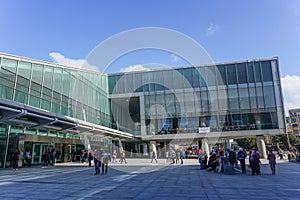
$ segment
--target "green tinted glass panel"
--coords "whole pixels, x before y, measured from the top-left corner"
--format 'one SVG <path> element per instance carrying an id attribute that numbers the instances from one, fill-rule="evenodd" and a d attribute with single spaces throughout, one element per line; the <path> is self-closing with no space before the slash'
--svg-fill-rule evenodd
<path id="1" fill-rule="evenodd" d="M 185 101 L 184 99 L 185 103 L 185 110 L 186 112 L 193 113 L 195 111 L 195 107 L 194 98 L 195 94 L 193 93 L 185 93 Z"/>
<path id="2" fill-rule="evenodd" d="M 264 89 L 264 94 L 265 104 L 267 108 L 275 108 L 276 104 L 275 106 L 275 100 L 274 87 L 272 86 L 266 86 L 262 89 Z"/>
<path id="3" fill-rule="evenodd" d="M 183 82 L 182 69 L 178 69 L 174 70 L 174 72 L 173 76 L 174 80 L 173 79 L 174 83 L 175 89 L 182 89 L 183 87 Z"/>
<path id="4" fill-rule="evenodd" d="M 244 63 L 239 63 L 241 64 L 237 64 L 236 69 L 237 69 L 238 83 L 240 84 L 247 83 L 247 77 L 246 64 Z"/>
<path id="5" fill-rule="evenodd" d="M 199 69 L 199 73 L 200 87 L 206 87 L 207 86 L 205 76 L 205 69 L 207 68 L 203 67 L 200 67 Z"/>
<path id="6" fill-rule="evenodd" d="M 263 81 L 267 82 L 268 81 L 273 81 L 273 79 L 271 65 L 270 61 L 265 61 L 261 63 L 262 73 L 263 77 Z"/>
<path id="7" fill-rule="evenodd" d="M 217 66 L 217 70 L 216 73 L 217 77 L 218 85 L 225 85 L 227 84 L 226 69 L 224 65 L 219 65 L 221 66 Z"/>
<path id="8" fill-rule="evenodd" d="M 20 61 L 18 67 L 18 75 L 24 78 L 28 79 L 30 78 L 31 68 L 31 63 Z"/>
<path id="9" fill-rule="evenodd" d="M 155 90 L 158 91 L 164 90 L 164 78 L 163 73 L 162 71 L 159 71 L 155 72 Z"/>
<path id="10" fill-rule="evenodd" d="M 76 71 L 71 71 L 70 78 L 70 89 L 69 96 L 72 98 L 76 97 L 75 96 L 76 77 Z"/>
<path id="11" fill-rule="evenodd" d="M 256 92 L 255 88 L 249 88 L 249 92 L 250 100 L 251 109 L 257 109 L 257 103 L 256 96 Z"/>
<path id="12" fill-rule="evenodd" d="M 46 110 L 50 111 L 50 107 L 51 107 L 50 101 L 44 100 L 42 100 L 42 103 L 41 108 Z"/>
<path id="13" fill-rule="evenodd" d="M 209 66 L 211 67 L 207 67 L 206 70 L 206 81 L 208 86 L 216 86 L 216 79 L 215 66 Z"/>
<path id="14" fill-rule="evenodd" d="M 236 69 L 234 64 L 230 64 L 232 65 L 227 65 L 227 72 L 228 82 L 229 86 L 231 84 L 237 84 Z"/>
<path id="15" fill-rule="evenodd" d="M 27 93 L 16 90 L 15 95 L 15 101 L 22 103 L 27 104 L 28 96 L 28 94 Z"/>
<path id="16" fill-rule="evenodd" d="M 142 74 L 140 73 L 135 73 L 134 76 L 134 88 L 136 92 L 142 92 L 143 90 L 142 83 L 143 85 L 142 80 Z"/>
<path id="17" fill-rule="evenodd" d="M 53 72 L 53 67 L 49 66 L 45 66 L 44 69 L 44 87 L 47 87 L 48 89 L 52 89 Z"/>
<path id="18" fill-rule="evenodd" d="M 1 97 L 7 99 L 12 100 L 13 96 L 13 89 L 9 87 L 1 85 L 3 83 L 0 83 L 0 91 Z"/>
<path id="19" fill-rule="evenodd" d="M 39 84 L 40 85 L 41 85 L 43 77 L 43 65 L 37 64 L 32 64 L 32 81 L 33 81 Z"/>
<path id="20" fill-rule="evenodd" d="M 155 91 L 155 81 L 154 72 L 150 72 L 148 73 L 149 77 L 149 91 Z"/>
<path id="21" fill-rule="evenodd" d="M 51 111 L 56 113 L 60 113 L 60 105 L 56 103 L 52 103 L 52 106 Z"/>
<path id="22" fill-rule="evenodd" d="M 261 72 L 260 63 L 259 62 L 255 62 L 254 65 L 254 69 L 256 82 L 261 82 L 262 81 Z"/>
<path id="23" fill-rule="evenodd" d="M 250 109 L 249 95 L 248 88 L 240 88 L 239 91 L 239 100 L 241 109 Z"/>
<path id="24" fill-rule="evenodd" d="M 31 106 L 38 107 L 39 109 L 40 102 L 40 98 L 39 98 L 35 96 L 30 95 L 29 103 Z"/>
<path id="25" fill-rule="evenodd" d="M 255 82 L 254 73 L 254 64 L 252 63 L 247 63 L 248 78 L 249 83 L 254 83 Z"/>
<path id="26" fill-rule="evenodd" d="M 258 108 L 264 108 L 264 104 L 263 91 L 262 87 L 257 87 L 256 90 L 257 98 Z"/>
<path id="27" fill-rule="evenodd" d="M 108 80 L 109 82 L 109 93 L 111 94 L 115 91 L 113 91 L 115 87 L 117 79 L 117 76 L 116 76 L 112 75 L 114 76 L 109 76 Z"/>
<path id="28" fill-rule="evenodd" d="M 70 81 L 69 77 L 70 73 L 70 70 L 66 69 L 64 69 L 63 72 L 63 77 L 62 92 L 63 94 L 67 95 L 69 94 L 70 86 Z"/>
<path id="29" fill-rule="evenodd" d="M 184 88 L 192 88 L 193 86 L 193 81 L 192 68 L 187 68 L 183 69 L 183 74 Z"/>
<path id="30" fill-rule="evenodd" d="M 198 68 L 193 68 L 193 88 L 199 88 L 200 86 L 199 77 L 199 73 Z"/>
<path id="31" fill-rule="evenodd" d="M 60 68 L 54 68 L 54 72 L 53 83 L 54 87 L 53 85 L 54 92 L 55 91 L 60 93 L 61 92 L 62 84 L 62 69 Z"/>
<path id="32" fill-rule="evenodd" d="M 124 75 L 119 75 L 117 79 L 116 85 L 116 89 L 117 93 L 124 93 L 125 91 L 125 79 Z"/>
<path id="33" fill-rule="evenodd" d="M 4 58 L 2 60 L 2 67 L 6 67 L 4 68 L 8 70 L 11 72 L 15 73 L 16 71 L 17 61 L 15 60 Z"/>
<path id="34" fill-rule="evenodd" d="M 149 90 L 149 77 L 148 73 L 143 73 L 143 82 L 144 86 L 143 84 L 143 90 L 144 92 L 148 92 Z"/>

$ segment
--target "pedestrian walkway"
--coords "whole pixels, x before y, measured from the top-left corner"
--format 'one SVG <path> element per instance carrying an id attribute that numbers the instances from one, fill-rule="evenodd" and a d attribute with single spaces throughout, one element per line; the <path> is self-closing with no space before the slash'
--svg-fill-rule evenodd
<path id="1" fill-rule="evenodd" d="M 127 164 L 118 162 L 114 163 L 110 162 L 109 165 L 112 166 L 126 165 L 131 166 L 139 166 L 150 165 L 148 166 L 162 165 L 162 166 L 171 164 L 171 160 L 163 159 L 157 159 L 158 163 L 154 162 L 151 163 L 151 159 L 145 158 L 126 158 L 127 162 Z M 68 162 L 64 163 L 57 163 L 56 166 L 88 166 L 88 164 L 87 162 L 83 163 L 79 162 Z M 195 165 L 199 164 L 198 159 L 184 159 L 184 165 Z M 179 165 L 181 164 L 176 164 Z"/>
<path id="2" fill-rule="evenodd" d="M 254 176 L 247 174 L 236 173 L 235 175 L 226 175 L 205 170 L 200 170 L 197 160 L 186 159 L 183 165 L 179 165 L 163 164 L 161 160 L 157 163 L 150 163 L 151 159 L 140 160 L 132 159 L 128 159 L 128 164 L 110 164 L 107 175 L 94 175 L 94 168 L 80 163 L 59 164 L 54 167 L 42 169 L 41 166 L 28 168 L 22 168 L 16 172 L 11 169 L 0 170 L 0 199 L 79 199 L 170 199 L 254 199 L 299 199 L 300 192 L 299 185 L 300 165 L 288 162 L 280 162 L 277 166 L 277 174 L 273 177 L 267 164 L 262 164 L 262 175 L 258 176 Z"/>

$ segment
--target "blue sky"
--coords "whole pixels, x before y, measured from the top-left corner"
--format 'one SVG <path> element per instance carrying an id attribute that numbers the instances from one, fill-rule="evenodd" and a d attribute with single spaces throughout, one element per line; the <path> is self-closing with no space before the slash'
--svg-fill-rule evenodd
<path id="1" fill-rule="evenodd" d="M 241 1 L 236 0 L 222 1 L 199 1 L 195 0 L 185 1 L 168 0 L 160 1 L 123 0 L 115 1 L 77 1 L 57 0 L 47 1 L 29 0 L 25 1 L 9 0 L 0 0 L 0 52 L 22 56 L 41 60 L 66 64 L 80 62 L 99 44 L 110 37 L 121 32 L 135 28 L 150 27 L 159 27 L 171 29 L 182 33 L 192 38 L 204 48 L 216 63 L 221 62 L 227 62 L 279 56 L 282 80 L 287 108 L 300 107 L 300 94 L 295 94 L 295 91 L 300 91 L 300 86 L 295 86 L 295 81 L 300 81 L 300 61 L 299 57 L 300 47 L 300 1 L 296 0 L 263 0 Z M 187 65 L 185 61 L 169 53 L 153 50 L 147 50 L 139 52 L 133 52 L 120 58 L 112 64 L 111 72 L 119 71 L 130 66 L 143 65 L 150 63 L 157 63 L 169 66 L 178 66 Z"/>

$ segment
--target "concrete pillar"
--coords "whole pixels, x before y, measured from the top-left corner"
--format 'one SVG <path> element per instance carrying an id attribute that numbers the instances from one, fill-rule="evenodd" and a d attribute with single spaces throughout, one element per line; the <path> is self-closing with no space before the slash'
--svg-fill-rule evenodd
<path id="1" fill-rule="evenodd" d="M 208 139 L 207 138 L 203 138 L 201 144 L 202 142 L 201 148 L 201 152 L 204 152 L 205 150 L 206 154 L 208 154 L 210 153 L 208 142 Z"/>
<path id="2" fill-rule="evenodd" d="M 260 135 L 256 137 L 256 141 L 259 153 L 260 153 L 261 158 L 267 158 L 267 153 L 265 144 L 264 137 L 263 135 Z"/>
<path id="3" fill-rule="evenodd" d="M 141 127 L 141 136 L 144 137 L 147 135 L 146 125 L 145 112 L 144 99 L 144 95 L 141 95 L 139 99 L 140 99 L 140 111 Z"/>
<path id="4" fill-rule="evenodd" d="M 62 146 L 63 150 L 62 148 L 63 151 L 62 162 L 64 162 L 68 161 L 69 153 L 68 148 L 68 144 L 63 144 L 63 148 Z M 70 156 L 70 160 L 71 162 L 71 158 Z"/>
<path id="5" fill-rule="evenodd" d="M 147 145 L 145 142 L 143 145 L 143 154 L 144 156 L 148 156 L 149 155 L 148 152 Z"/>
<path id="6" fill-rule="evenodd" d="M 124 150 L 122 144 L 122 143 L 120 139 L 118 140 L 119 146 L 119 151 L 120 153 Z"/>
<path id="7" fill-rule="evenodd" d="M 20 139 L 19 142 L 18 146 L 20 151 L 20 155 L 18 163 L 19 168 L 21 166 L 22 166 L 23 161 L 24 157 L 24 153 L 26 150 L 24 148 L 25 141 Z"/>

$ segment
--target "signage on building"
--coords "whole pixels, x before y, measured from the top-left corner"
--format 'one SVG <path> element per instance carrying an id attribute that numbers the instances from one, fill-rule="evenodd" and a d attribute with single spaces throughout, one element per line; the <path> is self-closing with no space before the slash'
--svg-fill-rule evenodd
<path id="1" fill-rule="evenodd" d="M 199 127 L 199 133 L 209 133 L 210 131 L 210 127 Z"/>

